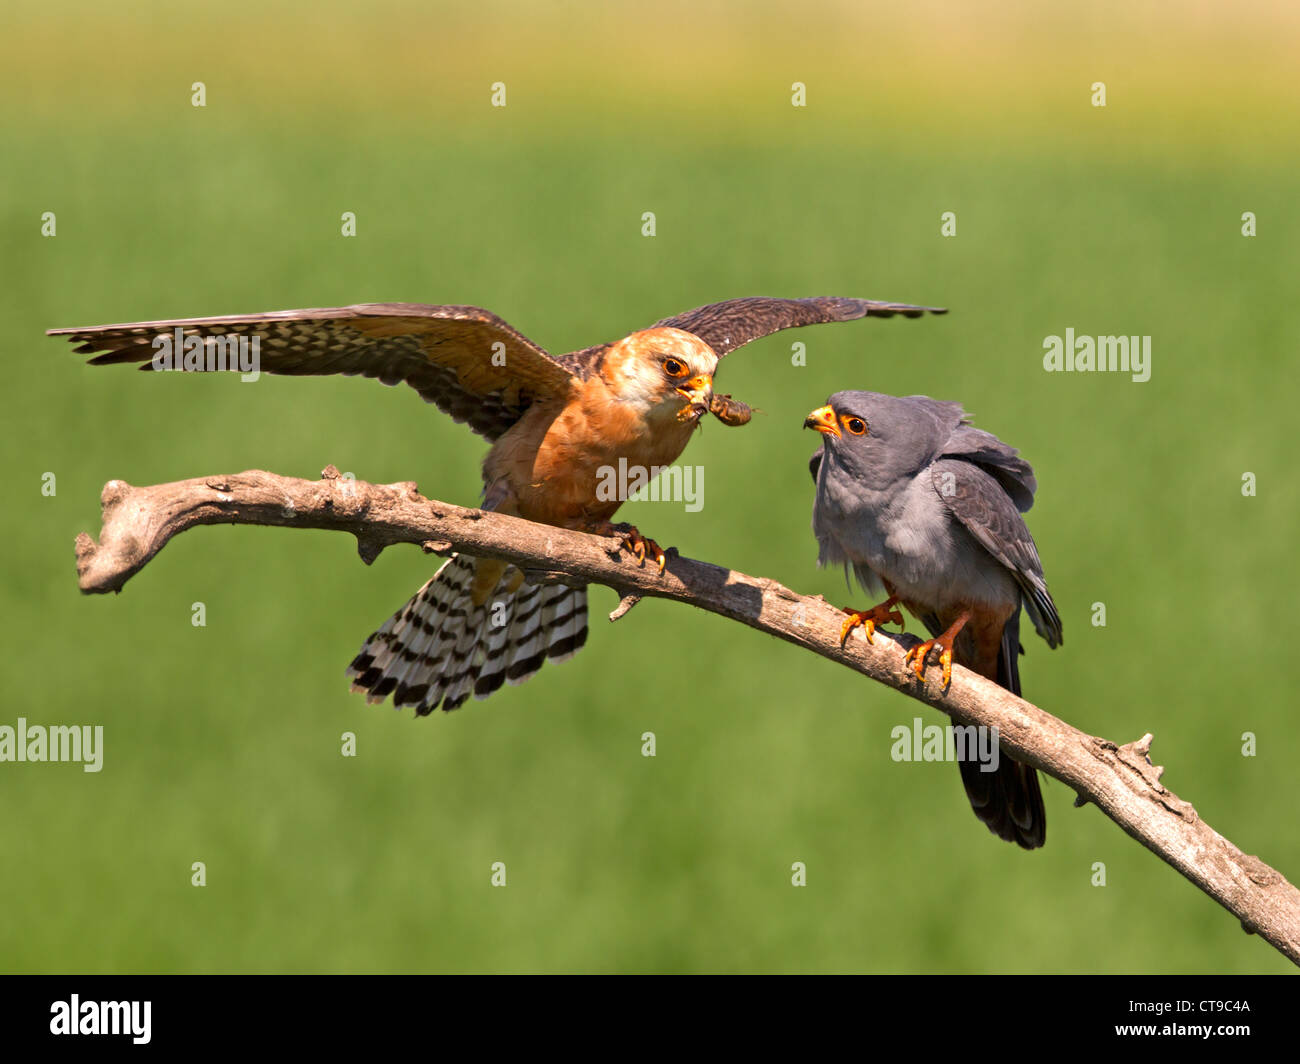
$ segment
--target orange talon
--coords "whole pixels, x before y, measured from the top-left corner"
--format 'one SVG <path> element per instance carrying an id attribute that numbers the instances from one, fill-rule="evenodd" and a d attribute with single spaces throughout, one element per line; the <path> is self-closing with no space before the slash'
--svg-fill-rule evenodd
<path id="1" fill-rule="evenodd" d="M 858 611 L 848 607 L 843 608 L 848 617 L 841 624 L 840 637 L 841 646 L 844 646 L 850 632 L 857 627 L 862 627 L 869 645 L 873 645 L 873 637 L 876 625 L 890 623 L 898 624 L 901 631 L 905 630 L 905 622 L 902 613 L 893 607 L 898 600 L 897 596 L 891 596 L 887 601 L 865 611 Z"/>
<path id="2" fill-rule="evenodd" d="M 935 646 L 940 646 L 941 650 L 939 659 L 942 669 L 942 681 L 944 688 L 950 684 L 952 667 L 952 651 L 951 646 L 944 647 L 938 639 L 931 639 L 908 650 L 905 656 L 905 663 L 914 659 L 913 670 L 917 677 L 923 681 L 926 658 Z"/>
<path id="3" fill-rule="evenodd" d="M 953 645 L 955 638 L 970 618 L 971 614 L 969 610 L 965 610 L 949 628 L 941 636 L 928 640 L 909 649 L 904 658 L 905 663 L 913 662 L 912 668 L 917 677 L 924 682 L 924 670 L 929 653 L 937 646 L 941 651 L 939 660 L 942 670 L 942 684 L 945 688 L 949 686 L 951 681 L 953 657 Z"/>

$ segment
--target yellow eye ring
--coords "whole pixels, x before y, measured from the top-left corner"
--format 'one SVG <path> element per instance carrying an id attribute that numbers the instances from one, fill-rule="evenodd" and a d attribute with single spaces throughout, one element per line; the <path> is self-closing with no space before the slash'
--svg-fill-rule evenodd
<path id="1" fill-rule="evenodd" d="M 669 357 L 663 361 L 663 368 L 668 375 L 674 377 L 680 377 L 685 376 L 687 372 L 687 368 L 682 362 L 677 359 Z"/>
<path id="2" fill-rule="evenodd" d="M 841 423 L 846 431 L 853 435 L 860 436 L 866 434 L 868 427 L 866 422 L 862 419 L 855 416 L 847 415 L 841 417 Z"/>

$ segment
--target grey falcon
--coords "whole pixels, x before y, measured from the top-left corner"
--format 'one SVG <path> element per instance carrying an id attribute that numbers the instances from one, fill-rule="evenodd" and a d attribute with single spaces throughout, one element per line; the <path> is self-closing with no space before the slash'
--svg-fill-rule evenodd
<path id="1" fill-rule="evenodd" d="M 1030 465 L 998 438 L 973 426 L 959 403 L 916 396 L 902 398 L 864 391 L 842 391 L 805 419 L 804 426 L 822 433 L 822 446 L 809 461 L 816 488 L 812 525 L 819 544 L 819 565 L 843 564 L 870 593 L 883 589 L 889 598 L 866 611 L 847 609 L 840 639 L 861 626 L 869 642 L 877 624 L 904 624 L 899 603 L 920 619 L 933 638 L 909 650 L 906 657 L 922 681 L 928 657 L 937 648 L 945 687 L 955 660 L 1019 696 L 1019 622 L 1022 605 L 1039 635 L 1053 648 L 1062 643 L 1061 619 L 1048 591 L 1036 545 L 1021 515 L 1031 507 L 1037 484 Z M 1045 842 L 1045 812 L 1035 770 L 1008 757 L 1002 750 L 996 772 L 985 772 L 977 760 L 958 760 L 963 784 L 976 815 L 996 836 L 1030 850 Z"/>

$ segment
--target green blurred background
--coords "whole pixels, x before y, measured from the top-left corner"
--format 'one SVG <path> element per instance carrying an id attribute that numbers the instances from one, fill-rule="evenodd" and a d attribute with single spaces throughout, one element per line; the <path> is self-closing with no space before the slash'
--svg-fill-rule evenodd
<path id="1" fill-rule="evenodd" d="M 349 536 L 249 528 L 201 528 L 172 544 L 117 597 L 81 597 L 75 585 L 73 537 L 99 528 L 99 491 L 113 477 L 140 484 L 253 468 L 313 477 L 329 462 L 372 482 L 414 479 L 428 496 L 474 504 L 483 443 L 405 390 L 350 379 L 192 378 L 89 369 L 47 327 L 377 301 L 468 302 L 492 309 L 555 353 L 615 338 L 673 312 L 731 296 L 837 294 L 947 305 L 948 318 L 860 322 L 775 335 L 726 360 L 718 383 L 764 412 L 744 431 L 709 425 L 682 460 L 705 467 L 705 508 L 635 503 L 623 515 L 681 551 L 857 605 L 838 572 L 816 570 L 803 414 L 844 387 L 955 398 L 1034 463 L 1042 488 L 1030 520 L 1067 633 L 1058 652 L 1026 634 L 1025 695 L 1083 730 L 1125 743 L 1151 730 L 1165 782 L 1222 833 L 1294 879 L 1300 872 L 1294 660 L 1298 493 L 1292 460 L 1300 234 L 1296 218 L 1298 13 L 1288 4 L 1079 4 L 756 5 L 402 4 L 65 4 L 19 0 L 0 46 L 4 123 L 1 316 L 10 418 L 5 438 L 3 635 L 10 651 L 0 723 L 103 724 L 105 768 L 0 763 L 0 970 L 115 972 L 657 971 L 1283 972 L 1286 960 L 1059 783 L 1048 782 L 1049 845 L 1030 854 L 998 842 L 971 815 L 953 765 L 893 763 L 890 729 L 933 711 L 816 657 L 708 614 L 651 600 L 611 628 L 612 592 L 594 590 L 591 640 L 579 658 L 457 713 L 418 721 L 350 694 L 342 671 L 367 634 L 427 578 L 437 560 L 398 547 L 365 568 Z M 1042 338 L 1065 331 L 1153 336 L 1152 380 L 1042 372 Z M 358 757 L 339 756 L 342 732 L 357 733 Z M 341 212 L 357 212 L 358 236 L 340 236 Z M 940 236 L 941 212 L 957 212 L 957 236 Z M 191 862 L 206 862 L 207 887 L 190 886 Z M 507 888 L 489 886 L 494 861 L 508 866 Z M 807 863 L 808 886 L 791 887 L 793 861 Z M 40 236 L 43 211 L 56 212 L 57 237 Z M 644 731 L 657 734 L 658 756 L 640 756 Z M 489 106 L 495 81 L 507 84 L 507 107 Z M 807 344 L 807 367 L 791 366 L 792 342 Z M 1242 212 L 1257 214 L 1258 236 L 1242 237 Z M 791 107 L 793 82 L 807 84 L 807 107 Z"/>

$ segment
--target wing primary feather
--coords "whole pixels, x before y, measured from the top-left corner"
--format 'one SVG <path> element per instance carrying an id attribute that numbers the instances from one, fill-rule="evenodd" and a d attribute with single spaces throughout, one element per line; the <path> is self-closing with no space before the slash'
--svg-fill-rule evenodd
<path id="1" fill-rule="evenodd" d="M 473 306 L 388 303 L 122 324 L 50 330 L 49 335 L 67 337 L 92 366 L 139 362 L 141 370 L 177 369 L 183 372 L 246 369 L 250 359 L 257 372 L 302 376 L 346 375 L 371 377 L 389 385 L 406 383 L 427 401 L 490 440 L 498 439 L 537 400 L 568 398 L 576 378 L 574 372 L 494 314 Z M 240 360 L 229 359 L 231 340 L 239 343 Z M 201 347 L 187 349 L 191 337 L 202 340 Z M 178 330 L 181 350 L 175 351 Z"/>

